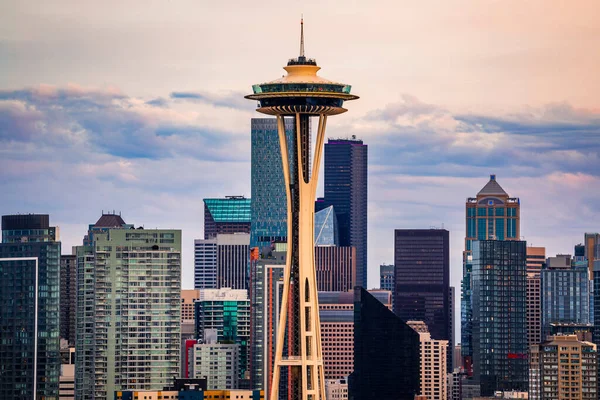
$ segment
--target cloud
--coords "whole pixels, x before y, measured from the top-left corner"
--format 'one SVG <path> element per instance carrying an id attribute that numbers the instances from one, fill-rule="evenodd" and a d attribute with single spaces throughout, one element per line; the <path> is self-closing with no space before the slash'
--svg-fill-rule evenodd
<path id="1" fill-rule="evenodd" d="M 254 103 L 244 98 L 247 93 L 237 92 L 231 92 L 218 94 L 203 92 L 197 92 L 182 91 L 178 92 L 173 92 L 170 94 L 170 98 L 176 101 L 186 101 L 207 103 L 215 107 L 229 108 L 229 109 L 249 111 L 254 110 Z"/>

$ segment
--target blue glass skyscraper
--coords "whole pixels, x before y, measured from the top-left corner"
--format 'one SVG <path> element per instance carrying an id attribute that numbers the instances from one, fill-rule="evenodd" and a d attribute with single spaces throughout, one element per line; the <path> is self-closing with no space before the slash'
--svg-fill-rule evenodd
<path id="1" fill-rule="evenodd" d="M 56 227 L 49 227 L 49 215 L 11 215 L 2 217 L 2 234 L 3 242 L 0 246 L 0 399 L 37 399 L 55 400 L 59 398 L 60 352 L 59 309 L 60 287 L 60 265 L 61 243 L 56 240 Z"/>
<path id="2" fill-rule="evenodd" d="M 266 247 L 273 241 L 285 241 L 287 237 L 287 213 L 286 196 L 276 118 L 252 118 L 251 123 L 251 228 L 250 247 Z M 286 131 L 289 137 L 293 132 L 293 119 L 286 119 Z M 291 168 L 295 163 L 290 163 Z"/>

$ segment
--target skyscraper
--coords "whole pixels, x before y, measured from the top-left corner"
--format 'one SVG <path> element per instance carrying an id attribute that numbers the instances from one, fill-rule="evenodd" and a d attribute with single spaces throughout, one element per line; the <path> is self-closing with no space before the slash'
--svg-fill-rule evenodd
<path id="1" fill-rule="evenodd" d="M 526 241 L 507 241 L 485 240 L 473 242 L 473 265 L 472 278 L 473 322 L 472 320 L 474 378 L 481 383 L 481 396 L 490 396 L 496 391 L 505 391 L 509 390 L 526 391 L 528 386 L 527 350 L 528 352 L 526 314 Z"/>
<path id="2" fill-rule="evenodd" d="M 61 244 L 58 240 L 57 228 L 49 226 L 49 215 L 28 214 L 2 216 L 2 236 L 3 242 L 0 246 L 0 399 L 29 399 L 44 398 L 48 400 L 58 400 L 59 392 L 60 360 L 59 315 L 60 277 L 60 264 Z"/>
<path id="3" fill-rule="evenodd" d="M 542 325 L 541 302 L 541 286 L 540 275 L 545 259 L 545 248 L 528 246 L 526 252 L 527 282 L 527 325 L 528 345 L 530 346 L 542 342 Z"/>
<path id="4" fill-rule="evenodd" d="M 349 139 L 329 139 L 325 145 L 324 156 L 324 206 L 333 205 L 338 219 L 340 246 L 355 246 L 357 256 L 357 285 L 367 288 L 367 181 L 368 147 L 363 141 L 353 137 Z"/>
<path id="5" fill-rule="evenodd" d="M 67 340 L 70 346 L 75 346 L 75 341 L 76 297 L 76 255 L 61 255 L 60 260 L 60 338 Z"/>
<path id="6" fill-rule="evenodd" d="M 78 288 L 76 350 L 76 398 L 107 400 L 113 398 L 115 391 L 124 389 L 139 390 L 161 390 L 172 378 L 180 374 L 181 252 L 181 230 L 149 230 L 118 227 L 105 229 L 92 235 L 92 246 L 81 246 L 77 248 L 77 284 Z"/>
<path id="7" fill-rule="evenodd" d="M 594 262 L 600 260 L 600 233 L 586 233 L 584 238 L 585 242 L 585 256 L 588 262 L 588 269 L 590 273 L 590 279 L 594 279 Z"/>
<path id="8" fill-rule="evenodd" d="M 420 342 L 419 335 L 415 331 L 372 295 L 363 288 L 357 287 L 354 292 L 354 371 L 349 378 L 349 400 L 380 400 L 384 399 L 413 400 L 420 389 Z"/>
<path id="9" fill-rule="evenodd" d="M 204 199 L 204 239 L 209 239 L 216 238 L 217 234 L 250 233 L 251 221 L 251 200 L 247 199 L 243 196 L 227 196 L 224 198 L 214 198 Z"/>
<path id="10" fill-rule="evenodd" d="M 356 284 L 356 251 L 354 247 L 320 246 L 315 246 L 315 263 L 317 282 L 317 287 L 319 291 L 351 291 Z"/>
<path id="11" fill-rule="evenodd" d="M 204 334 L 208 330 L 213 329 L 217 331 L 217 342 L 222 343 L 234 343 L 240 346 L 239 353 L 239 364 L 240 379 L 245 379 L 248 370 L 250 337 L 250 303 L 247 290 L 239 289 L 221 288 L 223 289 L 201 289 L 199 298 L 195 303 L 196 327 L 196 335 L 198 339 L 205 340 Z"/>
<path id="12" fill-rule="evenodd" d="M 223 288 L 244 289 L 248 289 L 248 276 L 249 242 L 250 238 L 249 234 L 241 233 L 235 234 L 218 234 L 214 239 L 194 240 L 195 251 L 194 262 L 195 289 L 216 289 Z"/>
<path id="13" fill-rule="evenodd" d="M 589 278 L 587 266 L 572 265 L 571 255 L 558 255 L 554 257 L 548 257 L 545 266 L 541 271 L 541 306 L 543 338 L 551 334 L 551 324 L 561 323 L 583 325 L 590 324 L 590 307 Z"/>
<path id="14" fill-rule="evenodd" d="M 268 245 L 273 241 L 285 241 L 287 237 L 287 214 L 286 195 L 281 155 L 277 125 L 277 118 L 252 118 L 251 123 L 251 233 L 250 246 L 261 248 Z M 294 122 L 288 118 L 285 122 L 285 128 L 288 141 L 292 138 L 294 130 Z M 290 161 L 291 170 L 294 163 Z"/>
<path id="15" fill-rule="evenodd" d="M 432 400 L 447 400 L 447 369 L 446 360 L 450 357 L 447 357 L 448 345 L 448 340 L 436 340 L 431 338 L 431 335 L 426 324 L 421 321 L 409 321 L 406 323 L 419 334 L 420 340 L 420 395 Z"/>
<path id="16" fill-rule="evenodd" d="M 423 321 L 428 327 L 432 338 L 439 340 L 448 340 L 453 348 L 453 340 L 450 336 L 451 327 L 449 303 L 450 298 L 449 287 L 449 231 L 442 229 L 425 229 L 421 230 L 405 229 L 398 229 L 394 231 L 395 239 L 394 255 L 395 261 L 395 283 L 394 312 L 405 321 Z M 449 361 L 452 359 L 450 354 Z"/>
<path id="17" fill-rule="evenodd" d="M 394 285 L 394 264 L 389 265 L 383 264 L 380 267 L 380 289 L 384 290 L 388 290 L 393 293 Z"/>
<path id="18" fill-rule="evenodd" d="M 496 180 L 496 175 L 490 175 L 490 179 L 475 197 L 468 198 L 465 205 L 466 226 L 465 249 L 463 253 L 463 279 L 461 283 L 461 349 L 466 370 L 468 375 L 472 375 L 472 358 L 473 354 L 472 343 L 472 302 L 471 293 L 472 249 L 474 240 L 520 240 L 520 200 L 509 196 Z"/>

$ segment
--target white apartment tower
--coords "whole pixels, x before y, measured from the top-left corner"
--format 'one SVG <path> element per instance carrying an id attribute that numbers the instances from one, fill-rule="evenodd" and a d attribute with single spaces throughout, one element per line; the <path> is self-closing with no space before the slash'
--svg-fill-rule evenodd
<path id="1" fill-rule="evenodd" d="M 420 383 L 421 381 L 420 395 L 425 397 L 429 400 L 447 400 L 447 356 L 448 340 L 438 340 L 432 339 L 426 324 L 421 321 L 408 321 L 407 324 L 413 328 L 420 335 L 421 372 Z"/>

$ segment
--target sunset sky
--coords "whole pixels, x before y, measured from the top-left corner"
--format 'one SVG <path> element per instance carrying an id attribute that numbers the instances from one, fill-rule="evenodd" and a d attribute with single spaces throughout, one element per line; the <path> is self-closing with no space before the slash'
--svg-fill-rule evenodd
<path id="1" fill-rule="evenodd" d="M 493 172 L 509 195 L 521 198 L 521 232 L 528 244 L 547 247 L 547 254 L 571 253 L 586 231 L 600 232 L 600 3 L 596 0 L 566 1 L 514 0 L 492 1 L 219 1 L 4 1 L 0 5 L 0 213 L 48 213 L 61 230 L 63 253 L 69 253 L 104 209 L 121 211 L 125 220 L 138 226 L 183 229 L 184 288 L 193 287 L 193 239 L 202 237 L 203 198 L 250 194 L 250 118 L 259 117 L 252 102 L 242 98 L 251 91 L 251 85 L 280 77 L 287 59 L 298 55 L 300 14 L 304 14 L 307 56 L 316 58 L 323 77 L 350 84 L 361 99 L 347 104 L 349 112 L 328 121 L 328 137 L 359 136 L 369 145 L 369 286 L 378 287 L 378 265 L 393 262 L 393 229 L 443 227 L 451 231 L 451 281 L 459 293 L 464 232 L 464 200 L 480 191 Z"/>

